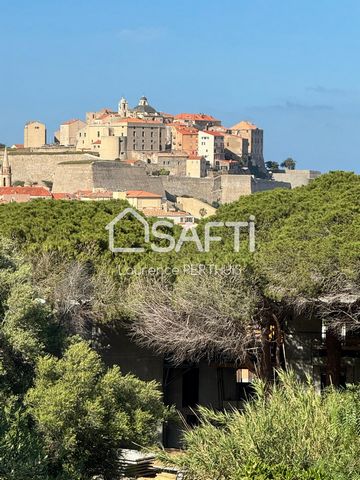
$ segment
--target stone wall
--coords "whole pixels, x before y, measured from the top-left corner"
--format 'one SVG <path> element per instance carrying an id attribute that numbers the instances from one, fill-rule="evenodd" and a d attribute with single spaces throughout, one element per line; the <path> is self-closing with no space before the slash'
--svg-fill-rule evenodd
<path id="1" fill-rule="evenodd" d="M 263 179 L 256 179 L 258 178 L 252 180 L 252 193 L 253 193 L 281 188 L 291 189 L 291 184 L 284 179 L 284 181 L 280 181 Z"/>
<path id="2" fill-rule="evenodd" d="M 103 161 L 92 155 L 81 153 L 47 153 L 43 152 L 19 153 L 9 153 L 9 159 L 12 170 L 12 182 L 21 181 L 40 184 L 44 181 L 54 182 L 53 191 L 58 193 L 63 192 L 71 193 L 80 190 L 96 188 L 102 188 L 114 191 L 121 191 L 135 189 L 148 191 L 164 195 L 165 191 L 174 197 L 181 196 L 193 197 L 204 201 L 210 204 L 214 202 L 227 203 L 237 200 L 240 196 L 247 195 L 255 192 L 277 188 L 291 188 L 289 183 L 270 180 L 255 179 L 249 175 L 220 175 L 213 177 L 195 178 L 176 175 L 153 177 L 146 174 L 147 165 L 141 166 L 133 166 L 113 161 Z M 292 173 L 292 178 L 298 178 Z"/>
<path id="3" fill-rule="evenodd" d="M 84 161 L 72 162 L 66 162 L 56 165 L 55 170 L 52 192 L 57 193 L 74 193 L 80 190 L 88 190 L 92 191 L 94 187 L 92 166 L 93 162 L 88 160 L 82 160 Z"/>
<path id="4" fill-rule="evenodd" d="M 119 162 L 110 161 L 88 160 L 74 162 L 65 162 L 57 165 L 52 192 L 58 193 L 73 193 L 79 190 L 105 189 L 112 191 L 143 190 L 153 192 L 164 197 L 165 193 L 161 178 L 157 177 L 151 177 L 147 175 L 144 167 L 134 167 L 123 164 Z"/>
<path id="5" fill-rule="evenodd" d="M 213 177 L 197 178 L 173 176 L 162 176 L 162 180 L 165 191 L 169 193 L 173 197 L 184 196 L 194 197 L 204 201 L 210 204 L 215 201 L 220 201 L 220 192 L 219 188 L 220 186 Z"/>
<path id="6" fill-rule="evenodd" d="M 321 172 L 312 170 L 287 170 L 283 173 L 273 173 L 274 180 L 287 182 L 291 184 L 291 188 L 295 188 L 301 186 L 307 185 L 313 180 L 321 175 Z"/>
<path id="7" fill-rule="evenodd" d="M 21 181 L 32 183 L 40 183 L 44 181 L 53 181 L 56 167 L 60 162 L 75 162 L 89 158 L 88 154 L 80 153 L 46 153 L 42 152 L 20 153 L 14 153 L 8 150 L 9 161 L 12 171 L 12 182 Z"/>
<path id="8" fill-rule="evenodd" d="M 253 192 L 252 191 L 253 179 L 251 175 L 221 175 L 221 203 L 229 203 L 237 200 L 240 196 L 249 195 Z"/>
<path id="9" fill-rule="evenodd" d="M 161 178 L 148 176 L 146 173 L 145 167 L 139 166 L 130 166 L 124 165 L 119 162 L 93 162 L 93 176 L 94 188 L 105 188 L 112 191 L 143 190 L 155 193 L 165 197 L 165 192 Z"/>
<path id="10" fill-rule="evenodd" d="M 237 200 L 242 196 L 249 195 L 261 191 L 270 190 L 278 188 L 291 188 L 290 184 L 285 182 L 278 182 L 271 180 L 255 179 L 250 175 L 220 175 L 216 177 L 197 178 L 179 177 L 173 176 L 163 177 L 163 184 L 166 191 L 173 196 L 186 196 L 198 198 L 210 204 L 214 202 L 229 203 Z"/>

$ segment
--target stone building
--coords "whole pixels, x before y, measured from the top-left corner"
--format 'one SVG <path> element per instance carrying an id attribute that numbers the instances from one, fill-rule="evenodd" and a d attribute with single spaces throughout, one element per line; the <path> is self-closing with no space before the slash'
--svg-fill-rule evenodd
<path id="1" fill-rule="evenodd" d="M 224 160 L 224 136 L 222 133 L 213 131 L 198 131 L 198 155 L 205 157 L 208 165 L 212 168 L 216 169 L 220 164 L 220 160 Z"/>
<path id="2" fill-rule="evenodd" d="M 156 193 L 143 191 L 144 190 L 130 190 L 123 192 L 114 192 L 113 197 L 116 199 L 123 199 L 128 201 L 131 206 L 139 210 L 148 209 L 162 209 L 162 196 Z"/>
<path id="3" fill-rule="evenodd" d="M 180 151 L 173 151 L 171 152 L 160 152 L 154 153 L 148 159 L 146 165 L 146 169 L 150 174 L 155 174 L 161 171 L 166 171 L 170 175 L 181 176 L 185 176 L 186 174 L 188 155 L 186 152 Z"/>
<path id="4" fill-rule="evenodd" d="M 11 166 L 10 166 L 8 157 L 7 148 L 5 147 L 3 160 L 2 165 L 0 171 L 0 186 L 3 187 L 9 187 L 12 185 L 11 170 Z"/>
<path id="5" fill-rule="evenodd" d="M 263 130 L 259 128 L 251 122 L 247 121 L 242 121 L 231 127 L 231 133 L 237 135 L 242 138 L 247 140 L 248 144 L 248 152 L 251 157 L 252 162 L 254 166 L 257 166 L 260 170 L 265 172 L 266 170 L 264 162 L 263 149 Z"/>
<path id="6" fill-rule="evenodd" d="M 207 171 L 206 164 L 206 160 L 204 156 L 194 155 L 189 155 L 189 156 L 186 161 L 186 177 L 201 178 L 206 177 Z"/>
<path id="7" fill-rule="evenodd" d="M 135 118 L 146 119 L 156 121 L 164 122 L 165 117 L 153 107 L 149 104 L 148 99 L 144 96 L 142 96 L 137 104 L 134 108 L 130 108 L 126 99 L 123 96 L 121 99 L 118 106 L 118 115 L 122 118 Z"/>
<path id="8" fill-rule="evenodd" d="M 58 140 L 59 140 L 60 145 L 65 146 L 76 146 L 76 138 L 78 131 L 85 127 L 86 123 L 78 119 L 74 119 L 63 123 L 60 125 L 59 136 Z"/>
<path id="9" fill-rule="evenodd" d="M 244 156 L 247 157 L 249 153 L 249 146 L 248 139 L 240 137 L 241 136 L 228 133 L 224 133 L 224 142 L 225 156 L 230 160 L 241 160 Z"/>
<path id="10" fill-rule="evenodd" d="M 47 133 L 45 124 L 37 121 L 32 121 L 27 123 L 26 124 L 24 130 L 24 148 L 38 148 L 43 147 L 46 143 L 46 139 Z"/>
<path id="11" fill-rule="evenodd" d="M 215 126 L 221 126 L 221 121 L 217 119 L 212 116 L 201 113 L 197 114 L 183 113 L 174 116 L 174 123 L 179 123 L 191 127 L 195 127 L 201 130 L 201 129 L 206 130 L 210 127 Z"/>
<path id="12" fill-rule="evenodd" d="M 185 152 L 191 155 L 198 155 L 198 129 L 191 127 L 186 127 L 182 125 L 178 125 L 174 124 L 171 128 L 172 134 L 172 150 L 180 150 Z"/>
<path id="13" fill-rule="evenodd" d="M 117 117 L 112 120 L 104 119 L 102 122 L 90 123 L 77 132 L 77 149 L 90 151 L 95 142 L 101 141 L 100 152 L 101 159 L 109 155 L 106 159 L 111 160 L 119 158 L 120 160 L 133 159 L 145 159 L 154 152 L 165 151 L 166 147 L 166 135 L 165 126 L 163 123 L 151 120 L 142 120 L 138 118 L 121 118 Z M 105 137 L 117 137 L 119 140 L 107 140 L 103 141 Z"/>

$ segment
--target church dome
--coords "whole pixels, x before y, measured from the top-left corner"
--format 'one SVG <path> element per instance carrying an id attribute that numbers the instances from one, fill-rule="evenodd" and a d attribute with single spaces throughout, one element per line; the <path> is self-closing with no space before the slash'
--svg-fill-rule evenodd
<path id="1" fill-rule="evenodd" d="M 139 101 L 138 105 L 133 109 L 133 111 L 141 113 L 153 114 L 157 114 L 157 111 L 150 105 L 149 104 L 147 98 L 144 96 L 142 96 Z"/>

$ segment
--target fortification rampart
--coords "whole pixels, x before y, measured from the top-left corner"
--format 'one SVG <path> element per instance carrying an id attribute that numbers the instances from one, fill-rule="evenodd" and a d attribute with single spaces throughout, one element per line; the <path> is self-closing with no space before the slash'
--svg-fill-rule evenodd
<path id="1" fill-rule="evenodd" d="M 76 162 L 84 159 L 88 159 L 89 155 L 82 153 L 60 153 L 56 152 L 50 153 L 41 152 L 31 153 L 16 153 L 9 151 L 9 160 L 12 171 L 12 182 L 21 181 L 32 183 L 40 183 L 44 181 L 53 182 L 56 166 L 62 162 Z M 0 157 L 2 163 L 3 152 Z"/>

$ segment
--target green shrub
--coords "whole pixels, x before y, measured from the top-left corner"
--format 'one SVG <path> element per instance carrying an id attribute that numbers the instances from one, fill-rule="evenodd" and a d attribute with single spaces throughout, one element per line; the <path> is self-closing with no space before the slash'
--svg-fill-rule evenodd
<path id="1" fill-rule="evenodd" d="M 225 480 L 265 480 L 269 479 L 294 480 L 355 480 L 360 478 L 360 389 L 353 387 L 346 391 L 327 390 L 323 395 L 318 394 L 311 382 L 302 384 L 296 380 L 294 374 L 279 373 L 279 382 L 269 390 L 261 380 L 255 383 L 255 395 L 253 400 L 247 403 L 242 411 L 220 412 L 199 408 L 200 425 L 194 429 L 187 430 L 184 435 L 186 449 L 183 456 L 176 457 L 175 462 L 187 471 L 187 479 L 206 480 L 210 479 Z"/>

